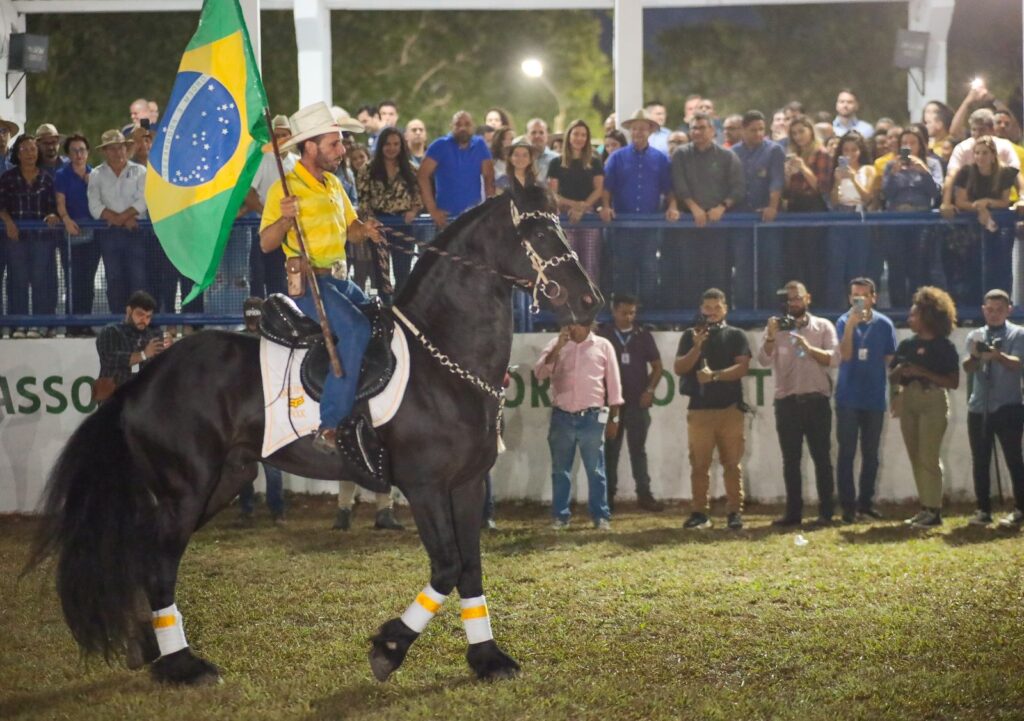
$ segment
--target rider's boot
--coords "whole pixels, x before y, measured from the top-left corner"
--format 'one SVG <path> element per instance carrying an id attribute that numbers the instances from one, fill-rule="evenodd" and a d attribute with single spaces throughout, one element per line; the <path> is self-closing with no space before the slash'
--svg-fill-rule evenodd
<path id="1" fill-rule="evenodd" d="M 349 479 L 370 490 L 377 492 L 385 492 L 390 489 L 391 481 L 390 461 L 387 449 L 374 428 L 368 404 L 365 400 L 356 405 L 349 417 L 339 424 L 336 435 L 338 449 L 359 477 Z"/>

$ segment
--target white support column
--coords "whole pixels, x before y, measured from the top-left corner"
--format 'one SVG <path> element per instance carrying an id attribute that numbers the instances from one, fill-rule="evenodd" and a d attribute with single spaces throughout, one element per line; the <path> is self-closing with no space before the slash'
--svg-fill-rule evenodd
<path id="1" fill-rule="evenodd" d="M 7 72 L 10 36 L 11 32 L 26 32 L 26 16 L 16 12 L 11 0 L 0 0 L 0 47 L 2 51 L 0 59 L 0 70 L 12 87 L 22 77 L 20 72 L 8 74 Z M 26 90 L 28 78 L 23 78 L 10 99 L 6 98 L 6 85 L 0 95 L 0 117 L 17 123 L 23 131 L 27 115 Z"/>
<path id="2" fill-rule="evenodd" d="M 643 47 L 643 0 L 615 0 L 613 27 L 613 68 L 614 74 L 615 108 L 619 124 L 630 117 L 635 111 L 643 106 L 643 64 L 644 60 Z"/>
<path id="3" fill-rule="evenodd" d="M 253 51 L 257 68 L 261 70 L 261 19 L 260 15 L 261 5 L 261 0 L 240 0 L 240 4 Z"/>
<path id="4" fill-rule="evenodd" d="M 294 15 L 298 53 L 299 106 L 304 107 L 315 102 L 324 101 L 329 105 L 333 104 L 332 98 L 331 37 L 330 12 L 325 0 L 295 0 Z"/>
<path id="5" fill-rule="evenodd" d="M 947 103 L 947 39 L 956 0 L 911 0 L 908 4 L 908 29 L 912 31 L 927 32 L 930 36 L 924 73 L 923 93 L 910 81 L 908 85 L 908 106 L 911 120 L 919 121 L 924 107 L 929 100 L 936 99 Z M 911 70 L 915 77 L 920 83 L 920 70 Z M 953 106 L 960 102 L 960 98 L 953 98 Z"/>

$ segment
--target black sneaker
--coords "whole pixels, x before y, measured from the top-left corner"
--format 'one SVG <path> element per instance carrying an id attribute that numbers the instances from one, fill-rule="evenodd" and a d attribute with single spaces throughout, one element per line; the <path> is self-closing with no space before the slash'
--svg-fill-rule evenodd
<path id="1" fill-rule="evenodd" d="M 874 507 L 859 510 L 859 515 L 865 516 L 877 520 L 881 520 L 885 518 L 884 514 L 883 514 L 878 510 Z"/>
<path id="2" fill-rule="evenodd" d="M 911 526 L 915 526 L 922 520 L 927 518 L 929 514 L 928 509 L 923 509 L 914 516 L 905 520 L 904 521 L 904 525 Z"/>
<path id="3" fill-rule="evenodd" d="M 336 515 L 336 518 L 332 527 L 335 530 L 349 531 L 351 526 L 352 510 L 351 508 L 339 508 Z"/>
<path id="4" fill-rule="evenodd" d="M 818 516 L 810 525 L 814 528 L 827 528 L 833 526 L 833 520 L 831 516 Z"/>
<path id="5" fill-rule="evenodd" d="M 973 526 L 988 527 L 992 522 L 992 518 L 991 513 L 979 510 L 969 519 L 968 523 Z"/>
<path id="6" fill-rule="evenodd" d="M 741 530 L 743 527 L 743 521 L 740 512 L 733 512 L 728 514 L 727 527 L 732 530 Z"/>
<path id="7" fill-rule="evenodd" d="M 802 522 L 802 519 L 797 517 L 784 516 L 780 518 L 775 519 L 770 523 L 774 527 L 787 528 L 800 526 Z"/>
<path id="8" fill-rule="evenodd" d="M 638 506 L 643 510 L 654 512 L 662 512 L 665 508 L 663 503 L 655 499 L 654 496 L 646 495 L 638 497 Z"/>
<path id="9" fill-rule="evenodd" d="M 854 524 L 857 519 L 855 513 L 851 511 L 844 511 L 841 516 L 841 520 L 843 524 Z"/>
<path id="10" fill-rule="evenodd" d="M 942 521 L 940 513 L 931 509 L 926 509 L 910 524 L 915 528 L 929 528 L 942 525 Z"/>
<path id="11" fill-rule="evenodd" d="M 701 530 L 713 528 L 713 522 L 705 514 L 697 512 L 693 512 L 683 525 L 683 529 L 696 530 Z"/>
<path id="12" fill-rule="evenodd" d="M 998 526 L 1003 529 L 1014 530 L 1019 530 L 1024 522 L 1024 512 L 1019 509 L 1016 509 L 998 522 Z"/>
<path id="13" fill-rule="evenodd" d="M 378 511 L 376 516 L 374 529 L 383 530 L 405 531 L 405 527 L 398 522 L 394 515 L 393 510 L 389 508 L 385 508 Z"/>

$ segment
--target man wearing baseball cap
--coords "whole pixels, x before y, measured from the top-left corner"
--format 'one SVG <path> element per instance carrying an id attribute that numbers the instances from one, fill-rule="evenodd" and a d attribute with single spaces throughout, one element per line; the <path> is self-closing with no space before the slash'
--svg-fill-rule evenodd
<path id="1" fill-rule="evenodd" d="M 331 329 L 337 339 L 336 348 L 345 370 L 343 377 L 327 374 L 321 399 L 321 426 L 312 443 L 321 452 L 336 453 L 339 435 L 343 441 L 357 440 L 360 448 L 380 448 L 365 402 L 353 413 L 362 359 L 370 337 L 370 324 L 358 307 L 369 302 L 364 293 L 347 278 L 345 243 L 384 242 L 377 221 L 360 222 L 335 173 L 345 153 L 340 128 L 326 103 L 320 102 L 301 109 L 289 119 L 292 136 L 281 146 L 281 150 L 296 149 L 300 157 L 293 170 L 286 175 L 290 196 L 285 196 L 281 181 L 274 183 L 268 192 L 261 222 L 260 247 L 266 254 L 282 248 L 289 259 L 300 258 L 292 265 L 302 265 L 295 226 L 301 226 L 311 266 L 317 282 Z M 289 288 L 296 303 L 311 319 L 318 317 L 311 290 L 304 282 L 302 288 Z M 383 480 L 384 468 L 371 466 L 365 452 L 359 469 L 376 481 Z M 306 276 L 302 273 L 297 273 L 296 281 Z"/>

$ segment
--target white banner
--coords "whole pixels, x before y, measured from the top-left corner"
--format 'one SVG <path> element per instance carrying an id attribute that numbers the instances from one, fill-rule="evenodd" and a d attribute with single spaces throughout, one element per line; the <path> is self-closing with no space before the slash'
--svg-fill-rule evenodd
<path id="1" fill-rule="evenodd" d="M 94 342 L 89 340 L 0 340 L 0 496 L 0 512 L 32 512 L 37 508 L 49 469 L 72 431 L 91 409 L 91 383 L 99 367 Z M 499 499 L 551 500 L 550 457 L 546 441 L 551 408 L 548 382 L 534 379 L 531 369 L 551 334 L 516 334 L 511 363 L 518 366 L 507 394 L 505 444 L 509 450 L 499 458 L 493 473 L 495 495 Z M 676 332 L 654 333 L 667 372 L 658 386 L 647 445 L 653 493 L 660 498 L 689 499 L 690 487 L 685 420 L 687 398 L 678 394 L 677 379 L 669 373 L 680 334 Z M 754 367 L 744 382 L 745 397 L 754 412 L 747 416 L 748 431 L 743 468 L 747 499 L 771 502 L 784 499 L 781 456 L 775 430 L 771 370 Z M 952 393 L 950 426 L 942 449 L 947 496 L 960 499 L 972 497 L 971 459 L 966 430 L 966 379 L 963 375 L 960 389 Z M 901 500 L 917 496 L 898 422 L 887 417 L 882 439 L 878 491 L 879 500 Z M 338 484 L 286 476 L 286 486 L 297 492 L 336 492 Z M 634 489 L 625 443 L 620 458 L 620 498 L 632 498 Z M 804 497 L 814 500 L 813 469 L 806 451 L 804 455 Z M 577 462 L 573 483 L 578 500 L 585 500 L 587 483 Z M 725 495 L 717 462 L 711 486 L 713 496 Z M 952 341 L 961 349 L 967 330 L 955 330 Z M 761 332 L 748 332 L 751 347 L 756 349 Z"/>

